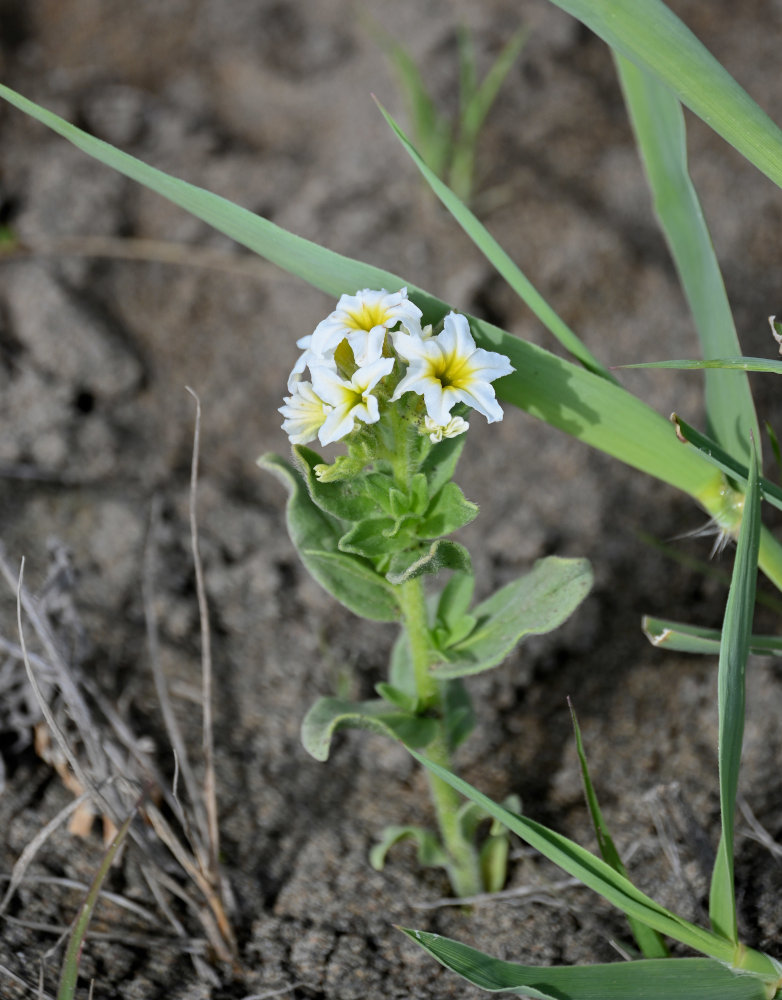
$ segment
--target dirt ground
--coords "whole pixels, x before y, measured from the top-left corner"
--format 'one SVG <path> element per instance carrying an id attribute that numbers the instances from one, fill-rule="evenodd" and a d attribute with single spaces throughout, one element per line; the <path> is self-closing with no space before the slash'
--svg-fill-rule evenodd
<path id="1" fill-rule="evenodd" d="M 277 410 L 301 338 L 334 306 L 326 296 L 248 255 L 179 210 L 87 158 L 10 107 L 0 108 L 0 221 L 17 239 L 17 251 L 0 258 L 0 540 L 14 579 L 24 556 L 27 587 L 43 593 L 64 655 L 148 745 L 150 757 L 170 779 L 174 766 L 151 674 L 144 599 L 159 621 L 159 655 L 191 756 L 200 759 L 200 714 L 187 695 L 200 679 L 199 625 L 187 518 L 195 389 L 203 408 L 198 514 L 213 634 L 218 791 L 223 866 L 240 960 L 197 965 L 205 934 L 197 912 L 172 895 L 166 903 L 183 930 L 178 938 L 143 879 L 132 847 L 111 874 L 108 887 L 144 906 L 156 922 L 108 903 L 99 910 L 81 965 L 105 1000 L 283 997 L 289 1000 L 471 997 L 481 995 L 419 953 L 392 925 L 419 926 L 532 965 L 615 960 L 627 927 L 607 906 L 516 845 L 508 888 L 535 890 L 462 908 L 445 905 L 446 880 L 399 848 L 382 874 L 369 868 L 367 851 L 384 824 L 429 820 L 424 781 L 403 749 L 362 733 L 342 735 L 328 764 L 310 760 L 299 743 L 299 723 L 313 699 L 338 689 L 367 698 L 384 671 L 395 629 L 358 622 L 307 579 L 286 537 L 283 489 L 254 465 L 259 453 L 288 450 Z M 590 348 L 608 364 L 695 355 L 695 336 L 651 210 L 609 58 L 603 45 L 545 0 L 416 1 L 280 0 L 0 0 L 0 80 L 155 166 L 231 198 L 299 234 L 403 275 L 449 302 L 554 350 L 551 339 L 425 190 L 370 99 L 373 92 L 405 122 L 404 103 L 369 27 L 378 22 L 410 48 L 444 109 L 457 104 L 457 24 L 471 26 L 483 70 L 520 22 L 530 37 L 489 118 L 478 149 L 476 212 Z M 482 596 L 550 554 L 590 557 L 597 578 L 593 593 L 569 623 L 471 684 L 480 724 L 459 755 L 460 772 L 495 798 L 518 792 L 529 815 L 593 846 L 579 782 L 566 698 L 575 703 L 606 817 L 639 885 L 690 919 L 702 921 L 718 825 L 715 662 L 653 650 L 638 627 L 647 611 L 716 626 L 725 602 L 729 553 L 703 570 L 711 539 L 670 540 L 702 526 L 703 516 L 686 498 L 514 410 L 498 425 L 474 419 L 457 480 L 482 513 L 460 536 L 472 553 Z M 746 354 L 770 355 L 767 315 L 782 311 L 779 264 L 781 194 L 699 122 L 688 116 L 691 158 Z M 0 925 L 0 997 L 31 997 L 44 954 L 77 910 L 103 852 L 98 822 L 84 839 L 58 828 L 42 849 Z M 779 63 L 782 5 L 776 0 L 679 0 L 671 5 L 777 121 L 782 121 Z M 26 845 L 71 798 L 53 768 L 33 752 L 31 731 L 5 707 L 0 714 L 5 783 L 0 796 L 1 872 L 8 873 Z M 772 838 L 782 833 L 781 676 L 765 662 L 752 662 L 742 795 Z M 780 865 L 741 820 L 737 868 L 743 939 L 781 956 Z M 625 373 L 624 383 L 660 411 L 702 420 L 697 373 Z M 6 585 L 0 600 L 0 678 L 18 667 L 15 592 Z M 782 408 L 770 376 L 754 380 L 760 415 L 782 431 Z M 137 260 L 122 259 L 139 240 L 174 241 L 197 250 L 167 264 L 148 245 Z M 54 993 L 61 952 L 45 961 L 47 993 Z M 757 625 L 774 630 L 772 611 L 762 609 Z"/>

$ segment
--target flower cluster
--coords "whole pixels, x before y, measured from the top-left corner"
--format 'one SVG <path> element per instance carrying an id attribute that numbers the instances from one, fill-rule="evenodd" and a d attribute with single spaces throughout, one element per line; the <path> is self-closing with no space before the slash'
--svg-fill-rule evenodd
<path id="1" fill-rule="evenodd" d="M 344 438 L 358 428 L 356 424 L 371 425 L 380 421 L 385 410 L 411 392 L 422 398 L 410 409 L 419 431 L 434 443 L 466 432 L 468 425 L 461 415 L 451 415 L 456 404 L 465 404 L 483 414 L 489 422 L 501 420 L 503 415 L 490 382 L 514 370 L 506 356 L 477 347 L 465 316 L 452 312 L 446 316 L 439 333 L 421 325 L 422 313 L 402 289 L 396 292 L 365 290 L 341 297 L 335 310 L 317 326 L 312 334 L 296 342 L 303 351 L 288 379 L 288 395 L 279 411 L 285 417 L 282 426 L 293 444 L 304 444 L 318 438 L 322 446 Z"/>

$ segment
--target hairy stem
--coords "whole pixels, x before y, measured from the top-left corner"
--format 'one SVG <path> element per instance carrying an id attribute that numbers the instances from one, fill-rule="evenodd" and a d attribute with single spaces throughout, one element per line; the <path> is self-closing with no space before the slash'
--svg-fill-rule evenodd
<path id="1" fill-rule="evenodd" d="M 448 748 L 443 700 L 439 683 L 429 672 L 429 646 L 424 589 L 420 578 L 414 578 L 400 585 L 400 598 L 411 652 L 420 711 L 434 712 L 438 719 L 438 735 L 425 751 L 429 759 L 447 769 L 451 769 L 450 754 Z M 482 892 L 484 888 L 477 851 L 474 844 L 464 836 L 459 819 L 461 797 L 451 786 L 428 771 L 431 795 L 435 810 L 442 843 L 449 858 L 448 873 L 454 892 L 459 896 L 471 896 Z"/>

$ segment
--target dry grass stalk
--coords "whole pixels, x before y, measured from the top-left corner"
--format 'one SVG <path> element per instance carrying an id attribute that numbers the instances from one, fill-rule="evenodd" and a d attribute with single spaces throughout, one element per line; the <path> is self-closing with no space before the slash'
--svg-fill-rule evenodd
<path id="1" fill-rule="evenodd" d="M 237 948 L 224 899 L 218 863 L 219 852 L 213 734 L 211 638 L 196 515 L 201 404 L 193 392 L 197 407 L 190 489 L 190 531 L 195 570 L 201 635 L 204 786 L 198 784 L 173 710 L 159 660 L 158 628 L 154 610 L 155 529 L 159 521 L 159 505 L 154 504 L 144 563 L 143 595 L 150 661 L 167 736 L 174 751 L 177 775 L 181 772 L 189 801 L 185 807 L 154 764 L 150 739 L 137 735 L 92 678 L 83 675 L 78 662 L 73 662 L 42 597 L 33 595 L 24 585 L 23 568 L 16 580 L 0 547 L 0 573 L 16 592 L 19 645 L 2 639 L 0 650 L 7 658 L 0 671 L 0 684 L 19 686 L 18 669 L 26 675 L 33 698 L 19 708 L 14 718 L 18 726 L 38 727 L 38 747 L 77 797 L 46 824 L 27 846 L 14 866 L 0 905 L 0 916 L 26 876 L 33 859 L 56 829 L 75 815 L 82 815 L 85 833 L 97 814 L 105 818 L 108 829 L 119 826 L 141 794 L 147 794 L 140 811 L 147 823 L 133 822 L 129 832 L 134 845 L 140 852 L 140 870 L 165 921 L 170 924 L 179 949 L 189 953 L 200 978 L 217 985 L 218 977 L 204 957 L 206 944 L 216 960 L 236 966 Z M 197 920 L 206 939 L 191 936 L 168 900 L 174 896 Z M 62 564 L 43 590 L 50 595 L 68 584 Z M 31 625 L 41 652 L 28 652 L 23 621 Z M 122 933 L 120 938 L 153 944 L 161 938 Z M 38 923 L 37 928 L 60 934 L 60 928 Z M 144 919 L 152 915 L 143 907 Z"/>

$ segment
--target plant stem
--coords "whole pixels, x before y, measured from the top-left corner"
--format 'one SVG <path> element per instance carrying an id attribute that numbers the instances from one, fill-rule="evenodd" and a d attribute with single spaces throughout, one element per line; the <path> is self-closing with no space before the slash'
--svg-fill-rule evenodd
<path id="1" fill-rule="evenodd" d="M 419 703 L 419 712 L 435 712 L 438 719 L 438 734 L 426 751 L 427 757 L 442 767 L 451 770 L 440 683 L 429 672 L 429 646 L 424 588 L 420 578 L 413 578 L 400 585 L 400 600 L 409 642 Z M 459 817 L 461 798 L 453 788 L 436 775 L 428 772 L 431 796 L 435 809 L 442 844 L 449 858 L 448 872 L 453 890 L 459 896 L 471 896 L 482 892 L 484 888 L 477 851 L 474 844 L 464 836 Z"/>

